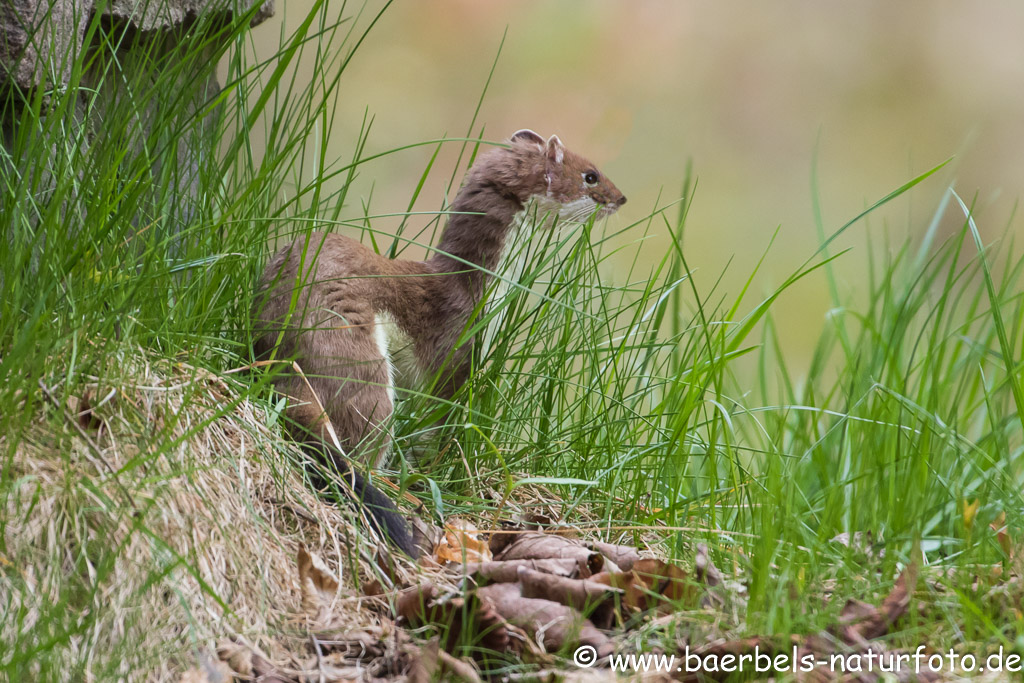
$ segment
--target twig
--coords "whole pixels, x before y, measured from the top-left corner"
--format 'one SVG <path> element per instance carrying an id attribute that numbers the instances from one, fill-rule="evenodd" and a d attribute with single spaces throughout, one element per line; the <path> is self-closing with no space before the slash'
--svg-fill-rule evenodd
<path id="1" fill-rule="evenodd" d="M 310 633 L 309 636 L 317 661 L 318 679 L 320 683 L 325 683 L 322 651 L 319 643 L 314 633 Z"/>
<path id="2" fill-rule="evenodd" d="M 318 526 L 322 524 L 320 520 L 303 509 L 292 504 L 275 497 L 271 497 L 269 501 L 278 506 L 287 510 L 297 517 L 307 522 Z"/>

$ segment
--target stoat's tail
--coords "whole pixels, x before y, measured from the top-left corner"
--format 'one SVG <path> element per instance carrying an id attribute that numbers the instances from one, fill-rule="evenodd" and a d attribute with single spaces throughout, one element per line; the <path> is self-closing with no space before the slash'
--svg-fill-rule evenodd
<path id="1" fill-rule="evenodd" d="M 352 494 L 353 503 L 366 511 L 373 526 L 393 545 L 412 558 L 417 558 L 420 553 L 414 542 L 410 525 L 402 516 L 393 502 L 384 494 L 372 486 L 338 449 L 311 433 L 307 432 L 302 437 L 302 447 L 310 456 L 321 462 L 333 462 L 338 471 L 345 479 Z"/>

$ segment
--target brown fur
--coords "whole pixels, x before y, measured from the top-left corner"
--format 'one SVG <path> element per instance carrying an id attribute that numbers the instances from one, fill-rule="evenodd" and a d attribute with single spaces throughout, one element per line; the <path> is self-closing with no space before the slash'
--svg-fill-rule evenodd
<path id="1" fill-rule="evenodd" d="M 316 398 L 299 375 L 282 374 L 277 389 L 294 399 L 288 410 L 289 417 L 308 429 L 320 430 L 324 418 L 317 406 L 321 403 L 348 455 L 376 464 L 387 451 L 386 421 L 394 409 L 388 385 L 388 359 L 382 356 L 375 336 L 378 314 L 387 314 L 412 342 L 416 368 L 427 377 L 440 376 L 433 393 L 448 399 L 466 379 L 469 371 L 469 345 L 454 346 L 487 286 L 487 275 L 475 266 L 495 271 L 513 220 L 532 200 L 548 210 L 588 196 L 598 204 L 603 215 L 614 212 L 626 199 L 589 161 L 564 148 L 556 136 L 546 142 L 532 131 L 518 131 L 507 146 L 487 152 L 472 166 L 458 195 L 436 252 L 427 261 L 391 260 L 346 237 L 335 234 L 313 234 L 296 240 L 273 256 L 263 276 L 254 311 L 258 331 L 257 354 L 297 360 Z M 598 182 L 585 183 L 586 173 L 597 173 Z"/>

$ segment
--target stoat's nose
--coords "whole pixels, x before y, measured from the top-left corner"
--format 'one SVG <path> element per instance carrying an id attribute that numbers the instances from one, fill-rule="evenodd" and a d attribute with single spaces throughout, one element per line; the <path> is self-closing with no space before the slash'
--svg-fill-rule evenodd
<path id="1" fill-rule="evenodd" d="M 627 199 L 624 195 L 620 195 L 616 202 L 618 206 L 622 206 L 626 203 Z"/>

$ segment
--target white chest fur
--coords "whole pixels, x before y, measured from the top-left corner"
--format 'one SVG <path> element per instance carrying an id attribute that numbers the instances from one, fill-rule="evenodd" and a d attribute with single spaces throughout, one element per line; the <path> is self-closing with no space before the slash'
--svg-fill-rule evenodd
<path id="1" fill-rule="evenodd" d="M 494 271 L 498 276 L 497 290 L 491 300 L 496 301 L 507 293 L 513 284 L 519 282 L 525 272 L 530 260 L 535 256 L 537 241 L 544 241 L 543 233 L 553 227 L 583 222 L 595 211 L 597 205 L 592 198 L 585 196 L 567 203 L 561 203 L 549 197 L 536 195 L 530 198 L 522 210 L 515 214 Z"/>
<path id="2" fill-rule="evenodd" d="M 534 196 L 514 218 L 495 268 L 496 277 L 491 288 L 486 309 L 498 311 L 485 330 L 482 340 L 483 358 L 487 357 L 496 336 L 504 332 L 509 295 L 516 286 L 520 284 L 531 263 L 537 260 L 538 253 L 551 235 L 544 234 L 554 227 L 578 223 L 589 218 L 598 205 L 590 198 L 585 196 L 565 204 L 544 196 Z"/>
<path id="3" fill-rule="evenodd" d="M 422 390 L 428 378 L 417 359 L 413 340 L 404 332 L 393 317 L 388 312 L 380 312 L 375 317 L 374 337 L 379 350 L 388 363 L 388 391 L 393 405 L 395 398 L 395 387 L 413 390 Z"/>

